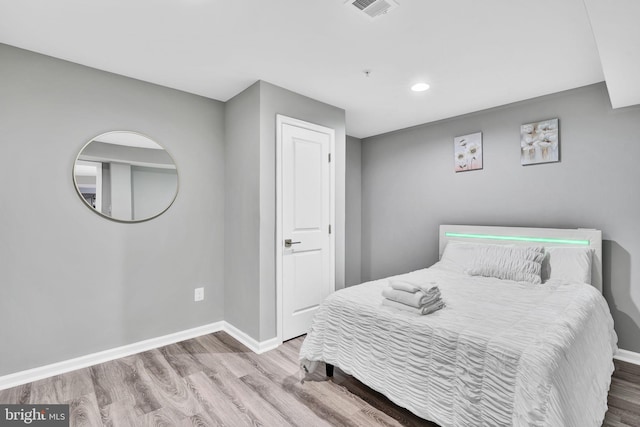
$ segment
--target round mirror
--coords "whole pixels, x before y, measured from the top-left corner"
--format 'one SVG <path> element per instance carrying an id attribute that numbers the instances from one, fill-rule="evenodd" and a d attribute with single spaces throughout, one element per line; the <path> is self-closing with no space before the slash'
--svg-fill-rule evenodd
<path id="1" fill-rule="evenodd" d="M 161 214 L 169 208 L 175 199 L 178 189 L 178 178 L 176 165 L 171 157 L 163 147 L 149 138 L 138 133 L 126 131 L 113 131 L 96 136 L 82 148 L 75 161 L 73 175 L 76 190 L 86 205 L 99 214 L 114 220 L 126 222 L 138 222 L 151 219 Z"/>

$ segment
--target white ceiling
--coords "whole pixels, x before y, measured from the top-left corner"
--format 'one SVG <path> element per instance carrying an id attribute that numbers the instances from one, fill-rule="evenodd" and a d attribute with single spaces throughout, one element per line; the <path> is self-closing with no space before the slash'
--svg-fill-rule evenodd
<path id="1" fill-rule="evenodd" d="M 96 137 L 91 141 L 96 141 L 111 144 L 131 147 L 164 150 L 161 146 L 149 138 L 143 135 L 126 131 L 117 131 L 113 132 L 109 132 Z"/>
<path id="2" fill-rule="evenodd" d="M 601 81 L 605 79 L 584 0 L 460 0 L 454 1 L 400 0 L 400 7 L 373 21 L 344 5 L 342 0 L 19 0 L 0 0 L 0 42 L 146 81 L 225 101 L 260 79 L 347 110 L 347 134 L 365 137 Z M 413 94 L 408 88 L 420 79 L 432 85 L 429 91 Z M 611 0 L 586 0 L 604 6 Z M 364 70 L 371 70 L 370 78 L 365 76 Z"/>
<path id="3" fill-rule="evenodd" d="M 594 34 L 596 40 L 611 101 L 614 108 L 630 106 L 640 103 L 640 0 L 584 0 L 588 10 Z"/>

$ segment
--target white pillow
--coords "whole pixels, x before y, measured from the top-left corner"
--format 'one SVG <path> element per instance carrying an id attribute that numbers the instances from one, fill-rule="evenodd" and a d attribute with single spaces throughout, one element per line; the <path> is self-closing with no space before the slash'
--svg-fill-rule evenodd
<path id="1" fill-rule="evenodd" d="M 542 282 L 541 278 L 542 262 L 544 258 L 544 248 L 540 247 L 510 246 L 502 245 L 484 245 L 477 249 L 473 266 L 468 270 L 468 274 L 475 276 L 493 277 L 505 280 L 523 281 L 538 285 Z"/>
<path id="2" fill-rule="evenodd" d="M 591 277 L 593 250 L 592 248 L 558 247 L 545 247 L 546 255 L 542 265 L 542 276 L 543 282 L 552 279 L 558 279 L 572 283 L 582 283 L 591 284 Z"/>
<path id="3" fill-rule="evenodd" d="M 441 259 L 443 262 L 456 265 L 460 270 L 465 271 L 472 267 L 478 250 L 481 245 L 473 243 L 468 243 L 453 241 L 449 241 L 446 246 Z"/>

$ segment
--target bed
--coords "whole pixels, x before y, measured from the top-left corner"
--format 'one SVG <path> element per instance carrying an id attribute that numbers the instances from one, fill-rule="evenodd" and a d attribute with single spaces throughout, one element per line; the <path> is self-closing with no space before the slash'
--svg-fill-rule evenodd
<path id="1" fill-rule="evenodd" d="M 419 416 L 443 426 L 600 426 L 604 418 L 617 340 L 608 306 L 602 295 L 601 231 L 581 229 L 572 230 L 442 225 L 440 229 L 440 261 L 429 268 L 346 288 L 330 295 L 320 307 L 300 351 L 301 368 L 311 373 L 320 362 L 325 362 L 329 376 L 335 366 Z M 481 275 L 469 276 L 470 249 L 488 244 L 545 248 L 540 284 Z M 389 285 L 391 279 L 415 283 L 437 283 L 447 307 L 431 314 L 422 316 L 382 305 L 382 290 Z"/>

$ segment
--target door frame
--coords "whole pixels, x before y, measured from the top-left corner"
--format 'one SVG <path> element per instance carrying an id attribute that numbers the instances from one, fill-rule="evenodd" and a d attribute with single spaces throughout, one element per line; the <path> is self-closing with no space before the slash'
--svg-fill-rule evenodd
<path id="1" fill-rule="evenodd" d="M 282 343 L 283 317 L 283 306 L 282 302 L 283 294 L 283 246 L 282 205 L 283 201 L 282 196 L 282 138 L 283 134 L 282 129 L 283 125 L 290 125 L 322 133 L 328 134 L 330 139 L 329 146 L 329 153 L 332 159 L 329 163 L 330 187 L 330 224 L 332 228 L 329 238 L 330 264 L 330 279 L 333 291 L 335 288 L 335 209 L 336 205 L 335 172 L 335 129 L 330 128 L 283 115 L 277 113 L 276 118 L 276 238 L 275 242 L 276 262 L 276 321 L 277 339 L 280 344 Z"/>
<path id="2" fill-rule="evenodd" d="M 94 167 L 96 168 L 96 205 L 94 209 L 99 213 L 102 214 L 102 194 L 103 190 L 102 185 L 102 173 L 103 163 L 98 161 L 82 160 L 77 160 L 75 164 L 80 165 Z M 80 193 L 80 186 L 77 181 L 76 175 L 74 170 L 73 178 L 79 193 Z"/>

